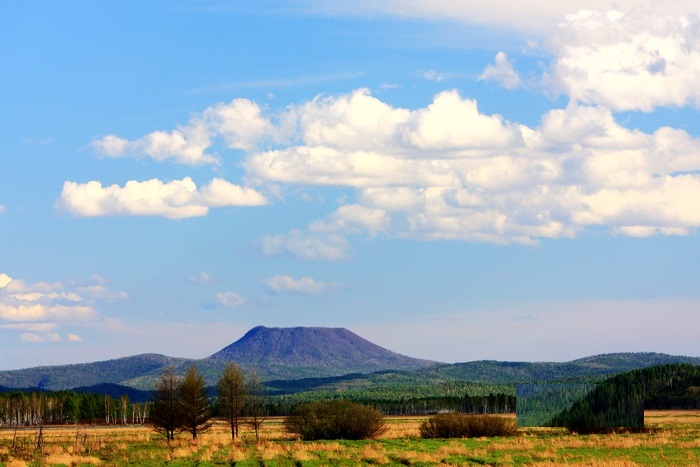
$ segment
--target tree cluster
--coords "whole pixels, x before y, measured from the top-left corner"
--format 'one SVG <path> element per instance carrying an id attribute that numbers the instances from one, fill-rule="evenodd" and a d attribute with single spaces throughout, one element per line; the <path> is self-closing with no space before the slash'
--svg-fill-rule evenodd
<path id="1" fill-rule="evenodd" d="M 207 430 L 210 426 L 214 408 L 207 391 L 204 378 L 193 364 L 182 378 L 177 376 L 173 367 L 166 367 L 156 385 L 152 410 L 150 416 L 150 423 L 156 430 L 164 434 L 167 440 L 173 440 L 176 432 L 187 431 L 196 439 L 198 434 Z M 217 394 L 216 406 L 219 415 L 225 418 L 230 426 L 232 439 L 239 435 L 239 426 L 244 417 L 253 428 L 257 438 L 265 413 L 263 401 L 264 397 L 264 389 L 261 380 L 253 370 L 246 379 L 238 366 L 231 362 L 225 367 L 217 384 Z"/>

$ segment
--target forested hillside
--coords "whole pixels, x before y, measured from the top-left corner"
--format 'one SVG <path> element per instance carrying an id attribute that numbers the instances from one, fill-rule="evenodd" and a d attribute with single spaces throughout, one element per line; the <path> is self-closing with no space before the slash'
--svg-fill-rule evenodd
<path id="1" fill-rule="evenodd" d="M 240 339 L 207 358 L 194 360 L 147 354 L 99 362 L 58 366 L 50 366 L 0 372 L 0 386 L 11 388 L 32 388 L 46 390 L 63 390 L 105 384 L 119 385 L 141 390 L 150 390 L 165 366 L 173 366 L 180 375 L 193 363 L 209 385 L 215 384 L 227 362 L 233 361 L 248 373 L 254 368 L 275 394 L 290 394 L 305 391 L 331 391 L 373 388 L 390 388 L 396 392 L 410 387 L 433 386 L 448 382 L 481 383 L 488 385 L 514 385 L 518 383 L 557 381 L 598 381 L 621 372 L 666 363 L 689 363 L 700 366 L 700 358 L 651 353 L 623 353 L 592 356 L 566 363 L 481 361 L 447 364 L 412 358 L 389 351 L 341 328 L 275 328 L 255 327 Z"/>

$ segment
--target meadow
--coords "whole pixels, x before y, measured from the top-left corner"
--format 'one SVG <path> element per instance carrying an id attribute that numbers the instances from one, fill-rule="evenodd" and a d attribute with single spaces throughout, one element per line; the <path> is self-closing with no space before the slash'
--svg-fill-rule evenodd
<path id="1" fill-rule="evenodd" d="M 193 440 L 185 433 L 179 434 L 171 444 L 161 435 L 144 426 L 102 427 L 94 426 L 45 427 L 39 440 L 39 429 L 0 430 L 0 465 L 9 467 L 54 465 L 73 466 L 101 465 L 110 466 L 135 465 L 207 466 L 213 465 L 260 466 L 310 466 L 401 465 L 424 466 L 451 465 L 459 466 L 478 465 L 516 466 L 521 465 L 548 466 L 560 465 L 579 466 L 700 466 L 700 411 L 646 411 L 645 418 L 646 433 L 630 433 L 595 435 L 575 435 L 562 429 L 548 428 L 520 429 L 519 436 L 469 439 L 419 439 L 419 425 L 426 417 L 387 417 L 388 430 L 380 439 L 361 441 L 299 441 L 284 433 L 281 418 L 269 418 L 264 422 L 260 440 L 256 441 L 253 433 L 246 428 L 239 440 L 233 441 L 224 423 L 216 423 L 210 431 Z"/>

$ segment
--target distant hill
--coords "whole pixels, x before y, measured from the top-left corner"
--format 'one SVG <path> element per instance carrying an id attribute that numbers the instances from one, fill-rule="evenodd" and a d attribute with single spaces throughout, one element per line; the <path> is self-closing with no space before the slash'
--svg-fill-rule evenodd
<path id="1" fill-rule="evenodd" d="M 208 361 L 233 361 L 245 368 L 255 368 L 270 377 L 284 379 L 306 377 L 341 376 L 350 373 L 367 373 L 385 370 L 408 370 L 429 367 L 438 363 L 432 361 L 416 359 L 395 353 L 370 342 L 344 328 L 299 327 L 289 328 L 269 328 L 260 326 L 252 329 L 237 341 L 207 358 Z"/>
<path id="2" fill-rule="evenodd" d="M 663 364 L 678 363 L 689 363 L 693 365 L 700 365 L 700 358 L 695 357 L 675 356 L 659 353 L 612 353 L 592 356 L 568 362 L 521 362 L 479 361 L 451 364 L 444 364 L 417 371 L 416 375 L 435 381 L 461 380 L 475 382 L 503 384 L 556 381 L 579 381 L 589 379 L 598 379 L 624 372 Z"/>
<path id="3" fill-rule="evenodd" d="M 676 356 L 656 353 L 624 353 L 597 355 L 565 363 L 480 361 L 463 363 L 447 364 L 412 358 L 392 352 L 368 341 L 344 328 L 297 327 L 293 328 L 269 328 L 260 326 L 252 329 L 237 341 L 206 358 L 199 360 L 176 358 L 155 354 L 145 354 L 92 363 L 38 367 L 0 372 L 0 387 L 56 390 L 90 387 L 119 392 L 122 388 L 99 385 L 116 385 L 142 390 L 151 390 L 165 366 L 173 365 L 178 373 L 183 374 L 188 366 L 194 364 L 204 376 L 208 385 L 214 385 L 227 362 L 234 360 L 246 373 L 255 368 L 263 381 L 272 381 L 269 386 L 277 393 L 289 393 L 322 389 L 382 387 L 409 387 L 413 385 L 431 385 L 456 381 L 503 385 L 542 381 L 574 381 L 600 379 L 626 371 L 667 363 L 688 363 L 700 366 L 700 358 Z"/>
<path id="4" fill-rule="evenodd" d="M 4 371 L 0 371 L 0 385 L 11 388 L 33 388 L 51 390 L 69 389 L 84 386 L 91 386 L 105 383 L 122 384 L 126 381 L 152 373 L 157 374 L 167 365 L 180 365 L 187 361 L 186 359 L 176 358 L 155 354 L 142 354 L 134 356 L 98 362 L 79 364 L 35 367 L 26 369 Z"/>
<path id="5" fill-rule="evenodd" d="M 372 387 L 403 387 L 433 385 L 458 381 L 464 381 L 474 383 L 513 386 L 519 383 L 601 381 L 616 374 L 666 364 L 688 364 L 700 366 L 700 358 L 695 357 L 675 356 L 659 353 L 614 353 L 592 356 L 570 362 L 521 362 L 479 361 L 450 364 L 439 364 L 427 368 L 409 371 L 385 371 L 368 374 L 349 374 L 341 377 L 307 378 L 295 380 L 274 380 L 266 383 L 278 394 L 288 394 L 308 391 L 325 390 L 362 390 Z"/>

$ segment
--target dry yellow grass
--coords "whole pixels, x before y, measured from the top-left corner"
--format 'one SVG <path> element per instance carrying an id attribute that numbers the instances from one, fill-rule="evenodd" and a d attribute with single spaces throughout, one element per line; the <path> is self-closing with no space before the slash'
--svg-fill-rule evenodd
<path id="1" fill-rule="evenodd" d="M 270 418 L 263 424 L 260 441 L 256 442 L 253 432 L 245 426 L 241 438 L 232 441 L 227 425 L 217 422 L 210 431 L 193 440 L 184 432 L 170 443 L 147 427 L 51 427 L 44 430 L 42 454 L 36 451 L 38 430 L 19 430 L 15 436 L 14 430 L 0 430 L 0 466 L 45 465 L 94 465 L 100 463 L 100 458 L 117 460 L 104 461 L 108 465 L 132 465 L 148 462 L 155 464 L 176 460 L 185 463 L 208 462 L 216 463 L 248 461 L 270 463 L 277 461 L 281 464 L 313 462 L 322 465 L 332 465 L 341 461 L 367 465 L 409 464 L 439 465 L 479 463 L 506 465 L 523 464 L 545 466 L 560 465 L 602 467 L 627 467 L 639 465 L 700 465 L 700 411 L 670 412 L 671 411 L 647 413 L 647 423 L 657 429 L 649 433 L 600 435 L 573 435 L 558 429 L 524 429 L 518 437 L 422 441 L 418 440 L 418 428 L 425 417 L 387 417 L 388 430 L 381 440 L 356 443 L 339 441 L 296 442 L 283 431 L 282 419 Z"/>

